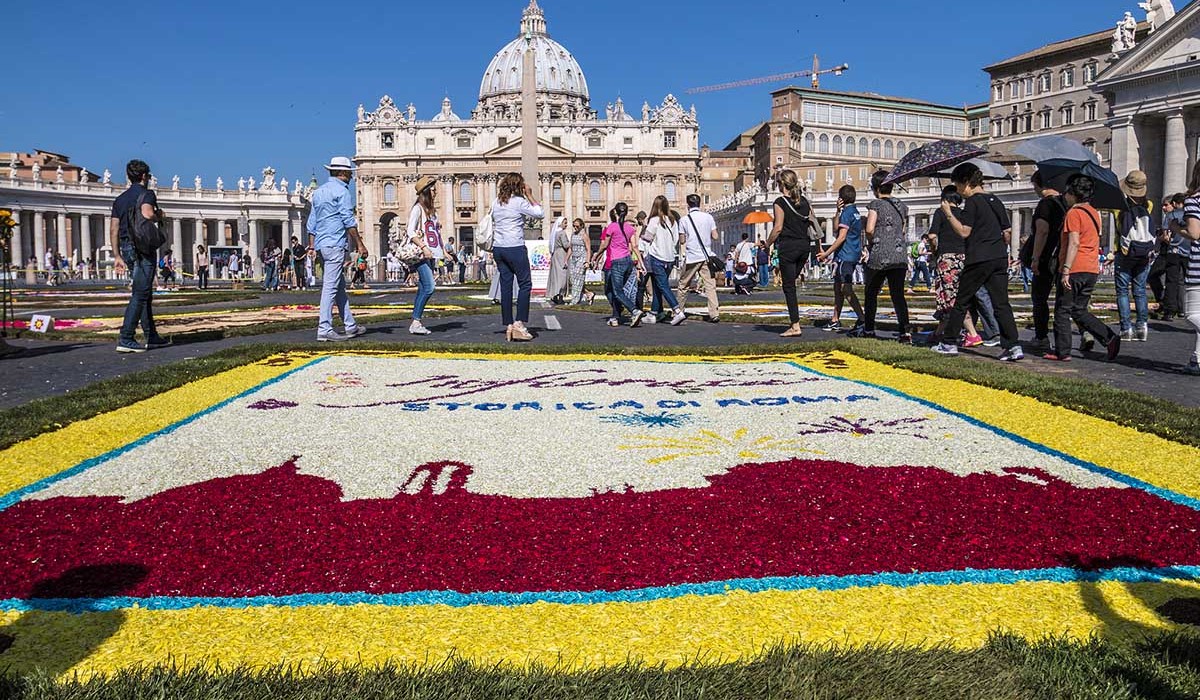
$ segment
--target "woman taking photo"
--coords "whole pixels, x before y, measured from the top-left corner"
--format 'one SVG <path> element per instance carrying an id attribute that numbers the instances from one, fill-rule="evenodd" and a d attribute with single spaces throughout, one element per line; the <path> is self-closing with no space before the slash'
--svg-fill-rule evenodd
<path id="1" fill-rule="evenodd" d="M 525 241 L 525 218 L 544 219 L 544 210 L 533 198 L 532 191 L 519 173 L 509 173 L 499 183 L 498 197 L 493 206 L 493 219 L 494 233 L 493 254 L 500 282 L 500 303 L 503 322 L 506 327 L 506 337 L 509 342 L 527 342 L 533 339 L 527 328 L 532 283 L 529 261 Z M 513 303 L 514 279 L 518 289 L 516 314 L 514 318 Z"/>
<path id="2" fill-rule="evenodd" d="M 196 250 L 195 261 L 195 265 L 197 281 L 197 288 L 203 290 L 208 289 L 208 284 L 210 260 L 204 245 L 198 245 Z"/>
<path id="3" fill-rule="evenodd" d="M 848 334 L 852 337 L 875 338 L 875 324 L 879 295 L 886 280 L 898 323 L 898 341 L 910 345 L 912 340 L 908 325 L 908 310 L 905 293 L 908 259 L 908 249 L 905 230 L 908 216 L 908 206 L 892 197 L 893 186 L 882 184 L 889 172 L 881 170 L 872 175 L 871 186 L 876 198 L 868 205 L 867 220 L 864 229 L 868 251 L 865 296 L 865 316 L 862 329 Z"/>
<path id="4" fill-rule="evenodd" d="M 939 354 L 953 356 L 958 354 L 957 341 L 969 308 L 979 289 L 984 288 L 989 291 L 1001 333 L 1004 350 L 999 360 L 1012 363 L 1025 358 L 1019 343 L 1018 332 L 1008 295 L 1008 263 L 1009 251 L 1005 235 L 1011 233 L 1011 225 L 1007 211 L 997 198 L 983 190 L 984 177 L 979 167 L 971 163 L 962 163 L 954 169 L 950 179 L 964 199 L 963 211 L 956 216 L 950 203 L 943 200 L 941 208 L 952 231 L 965 240 L 965 260 L 955 304 L 949 315 L 942 341 L 932 349 Z"/>
<path id="5" fill-rule="evenodd" d="M 787 338 L 803 336 L 799 312 L 796 283 L 811 253 L 812 239 L 809 233 L 809 227 L 817 228 L 811 205 L 802 195 L 798 177 L 793 170 L 783 170 L 779 175 L 778 181 L 783 195 L 774 202 L 774 228 L 766 243 L 767 248 L 777 245 L 779 272 L 788 310 L 791 326 L 781 336 Z"/>
<path id="6" fill-rule="evenodd" d="M 657 316 L 666 309 L 671 309 L 670 325 L 677 326 L 683 322 L 686 316 L 669 284 L 670 273 L 677 263 L 680 246 L 685 242 L 679 224 L 679 215 L 671 209 L 668 201 L 665 196 L 657 196 L 653 203 L 646 227 L 647 236 L 646 259 L 646 267 L 650 278 L 653 297 L 651 312 Z"/>
<path id="7" fill-rule="evenodd" d="M 605 254 L 608 273 L 608 285 L 614 313 L 607 323 L 611 327 L 619 326 L 622 309 L 628 310 L 632 316 L 631 327 L 641 326 L 644 314 L 636 309 L 635 301 L 626 294 L 625 286 L 631 275 L 644 270 L 639 260 L 635 260 L 637 231 L 633 225 L 626 222 L 629 207 L 622 201 L 616 205 L 613 211 L 617 219 L 603 231 L 601 245 L 596 254 L 597 258 Z"/>
<path id="8" fill-rule="evenodd" d="M 441 225 L 436 214 L 436 180 L 431 176 L 422 176 L 416 184 L 417 200 L 411 211 L 408 222 L 408 233 L 411 243 L 416 245 L 421 251 L 421 257 L 409 268 L 418 278 L 418 290 L 414 302 L 413 319 L 408 332 L 414 335 L 428 335 L 432 333 L 422 323 L 425 309 L 436 288 L 435 279 L 435 268 L 437 261 L 445 259 L 441 235 Z"/>
<path id="9" fill-rule="evenodd" d="M 585 229 L 585 222 L 577 217 L 573 222 L 573 231 L 570 238 L 570 284 L 571 304 L 575 305 L 582 304 L 586 295 L 589 305 L 594 297 L 594 293 L 585 292 L 586 275 L 591 254 L 590 238 Z"/>

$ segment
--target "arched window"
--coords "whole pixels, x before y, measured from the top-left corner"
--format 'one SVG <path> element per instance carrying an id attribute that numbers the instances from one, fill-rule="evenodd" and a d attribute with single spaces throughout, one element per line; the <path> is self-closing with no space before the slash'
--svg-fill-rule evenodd
<path id="1" fill-rule="evenodd" d="M 881 158 L 882 156 L 882 142 L 878 139 L 873 139 L 870 145 L 870 152 L 872 157 Z"/>
<path id="2" fill-rule="evenodd" d="M 823 154 L 828 154 L 830 151 L 830 137 L 826 134 L 822 134 L 819 138 L 819 152 Z"/>
<path id="3" fill-rule="evenodd" d="M 474 188 L 470 182 L 465 181 L 459 184 L 459 200 L 462 202 L 472 202 L 474 199 Z"/>
<path id="4" fill-rule="evenodd" d="M 394 203 L 396 200 L 396 186 L 392 183 L 385 183 L 383 190 L 383 201 L 386 203 Z"/>
<path id="5" fill-rule="evenodd" d="M 596 202 L 602 201 L 601 184 L 599 180 L 594 179 L 589 182 L 589 200 Z"/>
<path id="6" fill-rule="evenodd" d="M 628 202 L 632 202 L 634 198 L 634 186 L 632 182 L 626 181 L 623 186 L 622 191 L 622 200 Z"/>
<path id="7" fill-rule="evenodd" d="M 864 137 L 859 139 L 858 148 L 860 156 L 867 156 L 869 152 L 869 141 Z"/>
<path id="8" fill-rule="evenodd" d="M 902 141 L 898 141 L 896 147 L 896 153 L 898 157 L 902 157 L 908 153 L 908 150 L 906 146 L 906 142 Z"/>
<path id="9" fill-rule="evenodd" d="M 675 181 L 668 180 L 665 184 L 665 195 L 668 201 L 672 202 L 677 201 L 677 189 Z"/>
<path id="10" fill-rule="evenodd" d="M 805 137 L 805 152 L 812 153 L 816 151 L 816 136 L 812 133 L 808 133 Z"/>
<path id="11" fill-rule="evenodd" d="M 832 153 L 836 155 L 841 155 L 843 152 L 843 144 L 842 137 L 839 135 L 833 137 L 832 144 Z"/>
<path id="12" fill-rule="evenodd" d="M 563 198 L 563 188 L 562 183 L 556 182 L 552 186 L 551 196 L 553 202 L 561 202 Z"/>
<path id="13" fill-rule="evenodd" d="M 848 137 L 845 141 L 845 150 L 844 148 L 845 155 L 853 156 L 857 154 L 856 139 L 853 137 Z"/>
<path id="14" fill-rule="evenodd" d="M 889 159 L 895 158 L 894 142 L 889 139 L 884 144 L 884 158 Z"/>

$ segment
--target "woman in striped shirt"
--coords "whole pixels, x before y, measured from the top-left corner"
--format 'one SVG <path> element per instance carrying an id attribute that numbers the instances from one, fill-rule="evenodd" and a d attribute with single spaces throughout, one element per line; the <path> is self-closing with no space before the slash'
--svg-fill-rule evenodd
<path id="1" fill-rule="evenodd" d="M 1186 315 L 1188 320 L 1195 328 L 1197 332 L 1195 349 L 1186 370 L 1187 375 L 1200 375 L 1200 245 L 1192 245 L 1190 255 L 1186 261 L 1185 280 Z M 1194 167 L 1184 208 L 1184 219 L 1182 224 L 1176 221 L 1171 222 L 1172 232 L 1194 241 L 1200 240 L 1200 161 Z"/>

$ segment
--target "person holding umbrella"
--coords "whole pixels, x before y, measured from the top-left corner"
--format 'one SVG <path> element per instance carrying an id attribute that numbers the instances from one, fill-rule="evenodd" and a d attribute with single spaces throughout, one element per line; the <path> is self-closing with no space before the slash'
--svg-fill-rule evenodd
<path id="1" fill-rule="evenodd" d="M 952 231 L 966 240 L 966 255 L 958 293 L 941 342 L 932 349 L 939 354 L 953 356 L 958 354 L 958 347 L 945 341 L 959 338 L 969 306 L 981 287 L 988 290 L 1000 328 L 1004 351 L 999 359 L 1008 363 L 1025 359 L 1008 294 L 1008 238 L 1011 234 L 1011 224 L 1006 210 L 999 199 L 983 190 L 984 177 L 980 167 L 971 163 L 961 163 L 952 172 L 952 182 L 964 199 L 963 210 L 958 217 L 954 216 L 951 203 L 943 199 L 941 208 Z"/>
<path id="2" fill-rule="evenodd" d="M 908 254 L 905 229 L 908 216 L 908 206 L 892 197 L 893 185 L 883 183 L 889 172 L 880 169 L 872 177 L 871 186 L 876 198 L 868 205 L 868 213 L 864 231 L 868 244 L 867 274 L 865 292 L 865 316 L 861 327 L 851 332 L 850 337 L 874 338 L 878 298 L 885 281 L 897 316 L 899 342 L 911 345 L 912 339 L 908 326 L 908 308 L 905 293 Z"/>
<path id="3" fill-rule="evenodd" d="M 1069 362 L 1072 343 L 1072 321 L 1106 345 L 1108 361 L 1116 359 L 1120 349 L 1121 337 L 1093 315 L 1088 308 L 1100 270 L 1100 219 L 1098 211 L 1091 204 L 1096 184 L 1090 176 L 1076 174 L 1068 179 L 1064 194 L 1071 207 L 1067 214 L 1060 243 L 1059 277 L 1055 300 L 1054 315 L 1055 351 L 1044 356 L 1046 360 Z"/>

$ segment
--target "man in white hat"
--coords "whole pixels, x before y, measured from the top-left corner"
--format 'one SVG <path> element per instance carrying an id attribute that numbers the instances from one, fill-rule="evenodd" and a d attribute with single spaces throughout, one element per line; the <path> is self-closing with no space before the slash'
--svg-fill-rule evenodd
<path id="1" fill-rule="evenodd" d="M 314 247 L 322 257 L 324 269 L 317 340 L 321 342 L 335 342 L 348 340 L 366 333 L 365 327 L 355 321 L 350 307 L 345 278 L 345 262 L 353 244 L 358 255 L 366 256 L 368 251 L 359 233 L 349 186 L 355 167 L 348 157 L 334 157 L 326 167 L 330 174 L 330 180 L 313 192 L 311 199 L 311 211 L 307 226 L 314 239 Z M 344 331 L 340 333 L 333 328 L 333 308 L 336 303 L 344 325 Z"/>

